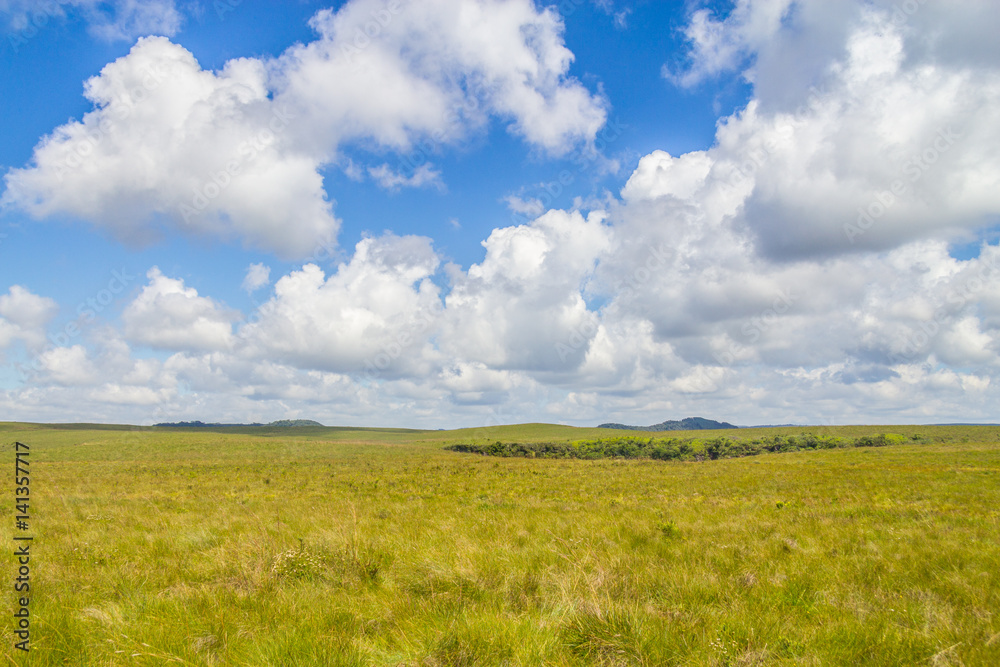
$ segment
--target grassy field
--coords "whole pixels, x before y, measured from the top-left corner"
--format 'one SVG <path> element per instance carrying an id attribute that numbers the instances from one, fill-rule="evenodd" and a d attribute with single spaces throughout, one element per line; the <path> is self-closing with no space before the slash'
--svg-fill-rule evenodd
<path id="1" fill-rule="evenodd" d="M 235 430 L 220 432 L 0 424 L 7 471 L 0 536 L 4 543 L 4 663 L 23 665 L 379 665 L 420 667 L 483 665 L 1000 665 L 1000 429 L 993 427 L 851 427 L 759 430 L 756 435 L 808 432 L 846 437 L 885 432 L 924 437 L 919 444 L 769 454 L 713 461 L 595 460 L 494 458 L 443 450 L 457 443 L 569 441 L 610 435 L 608 431 L 536 425 L 439 432 L 371 429 Z M 14 441 L 31 444 L 32 534 L 32 649 L 29 661 L 14 648 Z"/>

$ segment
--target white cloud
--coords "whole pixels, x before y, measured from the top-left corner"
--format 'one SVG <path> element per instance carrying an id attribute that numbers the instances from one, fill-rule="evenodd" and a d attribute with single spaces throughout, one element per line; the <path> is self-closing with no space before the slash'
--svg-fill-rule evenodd
<path id="1" fill-rule="evenodd" d="M 622 197 L 627 200 L 670 196 L 680 199 L 692 199 L 703 186 L 714 161 L 703 151 L 689 153 L 677 158 L 659 150 L 641 158 L 636 170 L 631 176 L 622 191 Z"/>
<path id="2" fill-rule="evenodd" d="M 148 408 L 155 406 L 161 406 L 174 396 L 174 392 L 167 390 L 157 390 L 149 387 L 137 386 L 125 386 L 115 383 L 108 383 L 99 387 L 89 390 L 86 395 L 88 399 L 105 404 L 143 407 Z"/>
<path id="3" fill-rule="evenodd" d="M 799 90 L 799 100 L 792 105 L 787 92 L 772 85 L 764 87 L 773 94 L 756 97 L 740 112 L 720 122 L 715 147 L 674 158 L 658 152 L 644 158 L 623 192 L 624 198 L 656 197 L 668 194 L 686 199 L 704 186 L 696 201 L 721 206 L 749 231 L 759 251 L 778 260 L 892 248 L 925 237 L 953 238 L 978 228 L 1000 211 L 1000 158 L 986 148 L 1000 142 L 1000 132 L 991 114 L 1000 103 L 1000 72 L 995 68 L 973 68 L 912 58 L 923 49 L 920 40 L 894 22 L 891 13 L 867 10 L 850 12 L 855 19 L 846 29 L 841 53 L 824 67 L 822 77 L 812 92 Z M 775 22 L 781 4 L 742 2 L 726 22 L 762 11 L 769 29 L 793 30 Z M 765 54 L 781 43 L 786 64 L 795 62 L 787 36 L 759 42 Z M 766 79 L 779 79 L 778 64 L 767 61 Z M 743 24 L 717 24 L 718 31 L 740 33 Z"/>
<path id="4" fill-rule="evenodd" d="M 432 168 L 432 164 L 428 163 L 419 166 L 409 176 L 396 172 L 387 164 L 383 164 L 376 167 L 369 167 L 368 174 L 383 188 L 390 191 L 398 191 L 401 187 L 416 188 L 427 186 L 435 187 L 440 190 L 444 190 L 444 184 L 441 178 L 441 172 Z"/>
<path id="5" fill-rule="evenodd" d="M 233 346 L 232 323 L 237 315 L 225 309 L 211 298 L 199 296 L 197 290 L 185 287 L 183 281 L 166 277 L 154 266 L 147 274 L 149 282 L 133 302 L 126 307 L 122 315 L 125 336 L 130 341 L 160 349 L 175 350 L 206 350 L 229 349 Z"/>
<path id="6" fill-rule="evenodd" d="M 7 14 L 12 30 L 21 31 L 42 28 L 51 20 L 64 18 L 69 14 L 78 14 L 86 20 L 93 35 L 108 41 L 130 41 L 140 36 L 151 35 L 172 36 L 179 31 L 183 23 L 183 17 L 174 0 L 114 0 L 108 3 L 97 0 L 47 0 L 41 3 L 36 0 L 0 0 L 0 12 Z"/>
<path id="7" fill-rule="evenodd" d="M 46 328 L 58 312 L 58 305 L 54 300 L 34 294 L 23 286 L 13 284 L 6 294 L 0 294 L 0 350 L 9 346 L 16 340 L 20 340 L 31 350 L 39 350 L 46 345 Z"/>
<path id="8" fill-rule="evenodd" d="M 720 266 L 693 250 L 691 234 L 645 278 L 630 257 L 628 230 L 658 223 L 657 209 L 640 202 L 641 219 L 613 218 L 624 236 L 611 241 L 615 255 L 604 254 L 613 226 L 575 214 L 550 211 L 531 226 L 509 228 L 487 240 L 487 259 L 467 272 L 451 267 L 452 288 L 443 311 L 437 289 L 428 281 L 438 262 L 426 239 L 389 237 L 362 241 L 351 260 L 329 276 L 310 265 L 279 280 L 273 297 L 240 332 L 231 350 L 177 352 L 165 361 L 135 358 L 124 342 L 102 331 L 95 353 L 77 346 L 45 352 L 41 380 L 19 394 L 0 394 L 0 405 L 18 398 L 26 410 L 62 406 L 74 415 L 73 400 L 113 416 L 133 408 L 162 421 L 193 416 L 252 421 L 251 415 L 287 416 L 290 411 L 331 423 L 451 426 L 542 420 L 651 422 L 701 413 L 738 422 L 918 422 L 993 418 L 1000 364 L 1000 325 L 979 300 L 1000 292 L 1000 247 L 986 245 L 978 259 L 955 260 L 937 240 L 907 245 L 886 255 L 780 265 L 757 256 L 732 233 L 717 244 L 736 248 Z M 594 274 L 583 258 L 599 257 L 605 270 L 630 267 L 634 287 L 621 289 L 603 308 L 574 307 L 583 280 Z M 577 237 L 578 247 L 561 254 L 564 241 Z M 185 302 L 202 299 L 181 286 Z M 774 297 L 775 291 L 792 291 L 789 300 Z M 469 325 L 477 314 L 485 333 Z M 560 360 L 559 345 L 572 352 Z"/>
<path id="9" fill-rule="evenodd" d="M 828 254 L 863 249 L 886 249 L 927 235 L 955 236 L 957 232 L 977 228 L 1000 209 L 1000 159 L 984 148 L 1000 140 L 1000 132 L 988 112 L 1000 102 L 1000 72 L 971 75 L 967 71 L 925 67 L 903 68 L 902 41 L 881 16 L 872 16 L 850 36 L 848 60 L 836 69 L 827 89 L 817 94 L 808 110 L 793 115 L 760 113 L 753 107 L 720 132 L 720 145 L 751 146 L 759 136 L 787 134 L 773 146 L 754 176 L 754 189 L 745 206 L 746 223 L 753 228 L 763 251 L 775 256 Z M 731 164 L 744 157 L 736 153 Z"/>
<path id="10" fill-rule="evenodd" d="M 446 308 L 441 347 L 451 357 L 484 363 L 493 368 L 535 371 L 568 371 L 580 364 L 596 328 L 597 315 L 587 309 L 583 289 L 597 262 L 611 246 L 610 230 L 604 225 L 602 216 L 595 213 L 586 218 L 576 212 L 550 211 L 530 224 L 496 229 L 484 243 L 486 256 L 482 263 L 471 266 L 467 272 L 451 271 L 452 290 L 445 299 Z"/>
<path id="11" fill-rule="evenodd" d="M 261 288 L 270 283 L 270 268 L 262 263 L 253 263 L 248 268 L 241 286 L 243 290 L 251 293 Z"/>
<path id="12" fill-rule="evenodd" d="M 353 258 L 328 277 L 317 265 L 309 264 L 276 281 L 273 298 L 260 307 L 253 322 L 244 326 L 240 335 L 254 358 L 266 358 L 298 367 L 342 373 L 367 373 L 373 376 L 426 372 L 430 336 L 436 327 L 440 309 L 438 289 L 430 279 L 440 263 L 427 238 L 387 236 L 378 238 L 367 238 L 358 243 Z"/>
<path id="13" fill-rule="evenodd" d="M 590 141 L 605 122 L 605 103 L 566 74 L 574 55 L 563 45 L 563 24 L 554 9 L 538 10 L 531 0 L 511 0 L 503 3 L 486 0 L 444 0 L 428 4 L 408 0 L 393 4 L 377 0 L 352 0 L 337 11 L 323 10 L 310 23 L 321 37 L 312 43 L 290 48 L 280 60 L 281 100 L 299 109 L 306 118 L 304 141 L 311 139 L 321 147 L 333 146 L 350 137 L 369 137 L 386 147 L 409 149 L 417 139 L 428 139 L 435 145 L 451 143 L 482 125 L 490 114 L 511 120 L 511 130 L 544 151 L 564 153 L 576 143 Z"/>
<path id="14" fill-rule="evenodd" d="M 236 237 L 287 256 L 306 255 L 320 243 L 331 243 L 339 225 L 326 201 L 316 163 L 281 148 L 281 133 L 291 121 L 268 98 L 263 64 L 254 60 L 233 60 L 219 73 L 203 71 L 190 53 L 162 38 L 141 39 L 129 54 L 104 68 L 100 75 L 87 81 L 86 94 L 97 108 L 82 119 L 60 127 L 36 147 L 33 166 L 8 172 L 3 203 L 18 205 L 37 217 L 63 214 L 84 218 L 130 242 L 144 242 L 155 236 L 159 223 L 176 232 Z"/>
<path id="15" fill-rule="evenodd" d="M 509 195 L 503 199 L 511 211 L 534 218 L 542 215 L 545 211 L 545 207 L 541 200 L 537 198 L 524 199 L 515 195 Z"/>
<path id="16" fill-rule="evenodd" d="M 173 36 L 181 29 L 183 18 L 174 0 L 117 0 L 111 4 L 111 11 L 104 10 L 101 3 L 89 0 L 84 5 L 88 7 L 88 12 L 92 17 L 91 31 L 96 35 L 108 40 L 119 40 L 128 41 L 138 36 L 151 35 Z"/>
<path id="17" fill-rule="evenodd" d="M 738 0 L 728 16 L 719 21 L 710 9 L 701 9 L 694 11 L 684 32 L 690 44 L 690 65 L 685 69 L 674 71 L 665 65 L 663 70 L 664 76 L 680 85 L 687 87 L 695 85 L 707 78 L 740 67 L 750 54 L 760 49 L 780 30 L 783 20 L 796 4 L 795 0 Z"/>
<path id="18" fill-rule="evenodd" d="M 99 371 L 87 356 L 86 349 L 80 345 L 75 345 L 71 347 L 58 347 L 47 350 L 39 358 L 39 367 L 51 380 L 60 385 L 68 386 L 93 384 L 99 376 Z"/>

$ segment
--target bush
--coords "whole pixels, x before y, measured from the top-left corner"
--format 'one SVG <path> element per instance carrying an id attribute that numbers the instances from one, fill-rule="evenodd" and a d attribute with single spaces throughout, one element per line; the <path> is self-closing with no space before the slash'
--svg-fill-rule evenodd
<path id="1" fill-rule="evenodd" d="M 660 439 L 625 436 L 567 443 L 505 443 L 498 441 L 487 445 L 457 444 L 445 448 L 452 451 L 502 457 L 602 459 L 609 458 L 671 460 L 712 460 L 752 456 L 767 452 L 773 453 L 851 447 L 877 447 L 903 444 L 911 441 L 899 434 L 864 435 L 852 440 L 836 437 L 827 437 L 806 433 L 786 436 L 777 435 L 750 439 L 721 436 L 705 441 L 693 438 L 682 439 L 674 438 Z"/>

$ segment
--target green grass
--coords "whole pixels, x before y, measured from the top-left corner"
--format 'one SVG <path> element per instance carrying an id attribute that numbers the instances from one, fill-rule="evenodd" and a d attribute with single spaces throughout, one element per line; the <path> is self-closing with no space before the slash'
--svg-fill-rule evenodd
<path id="1" fill-rule="evenodd" d="M 621 436 L 621 432 L 538 425 L 455 431 L 311 429 L 306 432 L 205 431 L 0 424 L 10 499 L 15 439 L 32 446 L 32 650 L 30 662 L 12 650 L 13 585 L 5 584 L 2 654 L 18 665 L 376 665 L 425 667 L 471 665 L 1000 665 L 1000 429 L 993 427 L 847 427 L 807 429 L 819 436 L 850 438 L 891 431 L 909 438 L 912 444 L 767 454 L 746 458 L 694 461 L 532 459 L 470 456 L 443 449 L 461 443 L 576 441 Z M 3 578 L 13 580 L 13 500 L 2 504 Z M 804 429 L 761 429 L 753 437 L 799 433 Z M 709 439 L 731 432 L 668 434 Z"/>

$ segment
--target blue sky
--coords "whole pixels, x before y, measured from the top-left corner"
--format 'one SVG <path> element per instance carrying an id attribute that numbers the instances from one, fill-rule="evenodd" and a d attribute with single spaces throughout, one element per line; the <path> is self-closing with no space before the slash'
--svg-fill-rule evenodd
<path id="1" fill-rule="evenodd" d="M 63 0 L 46 4 L 0 0 L 3 31 L 0 250 L 0 403 L 10 419 L 50 421 L 243 421 L 306 417 L 333 424 L 451 427 L 525 421 L 650 423 L 697 414 L 742 423 L 994 421 L 1000 350 L 998 249 L 997 50 L 987 29 L 997 10 L 975 3 L 748 0 L 716 3 L 573 0 L 551 5 L 523 0 L 360 1 L 291 3 Z"/>

